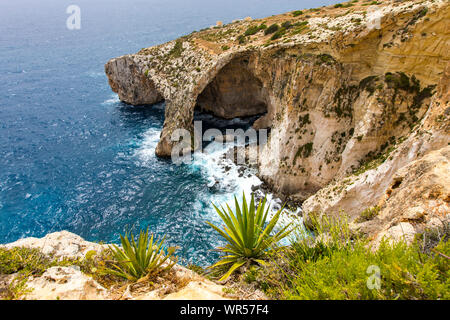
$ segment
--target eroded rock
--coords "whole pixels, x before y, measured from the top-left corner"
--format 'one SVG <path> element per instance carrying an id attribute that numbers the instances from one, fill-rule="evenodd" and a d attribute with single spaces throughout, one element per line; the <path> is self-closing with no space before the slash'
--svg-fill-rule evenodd
<path id="1" fill-rule="evenodd" d="M 98 253 L 107 248 L 107 245 L 99 245 L 101 244 L 86 241 L 76 234 L 66 231 L 51 233 L 42 238 L 33 238 L 33 237 L 21 239 L 9 244 L 1 245 L 0 246 L 9 249 L 15 247 L 23 247 L 39 249 L 45 254 L 60 258 L 70 258 L 74 259 L 78 258 L 82 258 L 90 251 L 94 251 Z"/>
<path id="2" fill-rule="evenodd" d="M 74 267 L 54 267 L 50 268 L 40 277 L 34 278 L 27 281 L 27 287 L 33 291 L 25 295 L 24 299 L 31 300 L 104 300 L 109 298 L 109 294 L 107 290 L 90 277 L 82 273 L 78 267 L 72 266 Z"/>

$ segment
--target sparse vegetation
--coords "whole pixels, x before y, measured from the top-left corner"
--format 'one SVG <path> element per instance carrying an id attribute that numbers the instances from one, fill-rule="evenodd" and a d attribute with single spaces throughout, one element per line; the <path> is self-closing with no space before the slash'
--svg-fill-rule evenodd
<path id="1" fill-rule="evenodd" d="M 61 259 L 45 254 L 39 249 L 23 247 L 17 247 L 9 249 L 0 248 L 0 275 L 15 275 L 4 292 L 0 292 L 0 299 L 19 299 L 25 294 L 31 292 L 26 286 L 29 276 L 39 277 L 49 268 L 57 266 L 78 266 L 84 272 L 92 276 L 98 281 L 104 284 L 111 280 L 109 275 L 105 271 L 105 267 L 110 259 L 109 252 L 105 252 L 99 255 L 101 259 L 94 258 L 95 252 L 87 252 L 85 259 L 71 259 L 65 258 Z"/>
<path id="2" fill-rule="evenodd" d="M 294 160 L 294 165 L 296 164 L 297 158 L 301 157 L 302 158 L 307 158 L 311 155 L 313 148 L 313 143 L 311 142 L 300 146 L 295 155 Z"/>
<path id="3" fill-rule="evenodd" d="M 266 30 L 265 28 L 264 34 L 267 35 L 274 33 L 280 28 L 278 24 L 274 24 L 270 25 Z"/>
<path id="4" fill-rule="evenodd" d="M 373 207 L 368 208 L 361 212 L 360 216 L 357 220 L 357 222 L 363 222 L 371 220 L 379 214 L 380 210 L 381 209 L 377 206 Z"/>
<path id="5" fill-rule="evenodd" d="M 377 154 L 372 153 L 374 152 L 368 154 L 367 159 L 366 161 L 363 161 L 358 169 L 354 170 L 353 174 L 356 175 L 360 175 L 369 170 L 377 168 L 380 165 L 386 161 L 391 153 L 391 152 L 395 150 L 395 145 L 392 145 L 384 149 L 382 147 L 382 151 Z"/>
<path id="6" fill-rule="evenodd" d="M 255 34 L 262 30 L 268 29 L 267 28 L 267 27 L 263 22 L 261 25 L 257 26 L 251 26 L 244 32 L 244 36 L 250 36 Z"/>
<path id="7" fill-rule="evenodd" d="M 446 237 L 441 237 L 433 249 L 425 250 L 420 241 L 416 241 L 413 245 L 409 246 L 403 242 L 391 243 L 386 239 L 381 242 L 379 248 L 375 251 L 368 249 L 368 240 L 352 233 L 345 218 L 333 219 L 313 219 L 314 236 L 305 230 L 298 230 L 292 240 L 290 246 L 279 249 L 270 256 L 270 262 L 256 270 L 249 270 L 245 277 L 251 280 L 272 299 L 326 299 L 355 299 L 359 300 L 374 299 L 412 299 L 439 299 L 446 300 L 450 299 L 449 279 L 450 267 L 448 260 L 450 253 L 450 244 Z"/>
<path id="8" fill-rule="evenodd" d="M 317 56 L 318 58 L 317 64 L 323 64 L 332 65 L 335 61 L 335 60 L 331 55 L 327 54 L 321 54 Z"/>
<path id="9" fill-rule="evenodd" d="M 293 26 L 291 21 L 286 21 L 282 23 L 281 26 L 283 28 L 286 30 L 292 27 Z"/>
<path id="10" fill-rule="evenodd" d="M 179 58 L 184 50 L 183 46 L 183 42 L 181 40 L 177 40 L 174 45 L 174 47 L 170 50 L 169 55 L 170 57 L 175 58 Z"/>
<path id="11" fill-rule="evenodd" d="M 40 275 L 47 269 L 55 265 L 55 260 L 51 259 L 47 256 L 43 254 L 40 250 L 21 247 L 16 248 L 9 249 L 0 248 L 0 274 L 8 274 L 21 273 L 31 275 Z"/>
<path id="12" fill-rule="evenodd" d="M 294 24 L 293 25 L 294 29 L 293 27 L 292 35 L 295 35 L 300 33 L 307 29 L 308 29 L 308 21 L 301 21 L 303 22 L 298 22 Z"/>
<path id="13" fill-rule="evenodd" d="M 276 40 L 280 38 L 286 34 L 286 29 L 284 28 L 280 28 L 279 30 L 272 35 L 271 40 Z"/>

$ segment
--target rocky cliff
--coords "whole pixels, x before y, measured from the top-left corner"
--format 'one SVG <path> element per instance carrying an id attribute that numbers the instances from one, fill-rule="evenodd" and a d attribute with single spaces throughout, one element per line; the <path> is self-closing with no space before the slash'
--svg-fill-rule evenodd
<path id="1" fill-rule="evenodd" d="M 112 281 L 105 287 L 94 279 L 93 274 L 99 272 L 92 270 L 88 275 L 80 269 L 80 264 L 82 265 L 105 252 L 110 245 L 94 243 L 86 241 L 79 236 L 66 231 L 62 231 L 49 234 L 42 238 L 26 238 L 4 245 L 0 245 L 0 249 L 27 248 L 38 250 L 33 256 L 34 261 L 28 258 L 25 262 L 35 266 L 45 259 L 56 259 L 60 261 L 55 265 L 45 270 L 42 275 L 28 275 L 24 283 L 20 273 L 10 274 L 0 274 L 0 300 L 4 298 L 3 294 L 19 283 L 23 282 L 22 295 L 15 299 L 34 300 L 219 300 L 237 298 L 224 293 L 224 286 L 217 284 L 194 272 L 175 263 L 170 275 L 162 275 L 152 282 L 144 279 L 135 283 L 129 282 L 116 282 Z M 255 293 L 252 298 L 265 298 Z M 23 258 L 18 254 L 18 259 Z"/>
<path id="2" fill-rule="evenodd" d="M 374 234 L 382 234 L 406 220 L 415 231 L 424 227 L 437 211 L 442 218 L 448 216 L 450 199 L 448 173 L 449 112 L 450 12 L 448 1 L 386 1 L 370 2 L 359 0 L 339 5 L 293 12 L 258 20 L 247 19 L 203 30 L 164 44 L 111 60 L 104 66 L 110 85 L 123 101 L 132 104 L 151 104 L 165 100 L 166 106 L 164 125 L 156 151 L 158 156 L 170 156 L 173 145 L 170 134 L 179 127 L 193 131 L 193 117 L 195 108 L 226 118 L 265 114 L 254 123 L 254 128 L 271 128 L 270 137 L 258 162 L 260 176 L 274 191 L 304 203 L 305 214 L 314 213 L 333 214 L 343 210 L 356 222 L 363 211 L 376 207 L 377 217 L 356 228 Z M 405 203 L 422 210 L 417 219 L 405 218 Z M 422 192 L 412 192 L 420 185 Z"/>

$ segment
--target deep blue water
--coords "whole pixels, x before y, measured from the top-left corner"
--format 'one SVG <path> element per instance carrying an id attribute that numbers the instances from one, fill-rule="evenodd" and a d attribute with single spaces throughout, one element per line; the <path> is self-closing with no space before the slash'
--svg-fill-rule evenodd
<path id="1" fill-rule="evenodd" d="M 214 177 L 216 169 L 207 159 L 191 165 L 177 166 L 154 156 L 154 150 L 164 118 L 164 104 L 142 107 L 132 107 L 119 102 L 108 86 L 103 67 L 108 59 L 124 54 L 136 52 L 141 48 L 164 42 L 214 24 L 218 20 L 227 22 L 248 16 L 258 18 L 288 11 L 332 3 L 336 1 L 252 0 L 241 1 L 183 0 L 39 0 L 0 0 L 0 243 L 11 242 L 23 237 L 33 236 L 40 237 L 52 231 L 69 230 L 89 240 L 117 241 L 118 235 L 126 230 L 149 227 L 151 231 L 160 235 L 166 234 L 169 244 L 180 246 L 179 256 L 200 264 L 211 263 L 217 255 L 211 251 L 219 242 L 218 236 L 205 227 L 204 221 L 216 219 L 211 207 L 211 201 L 219 203 L 239 191 L 243 180 L 232 177 Z M 71 3 L 81 7 L 81 30 L 67 30 L 66 25 L 66 9 Z M 216 189 L 210 187 L 213 179 L 222 179 L 223 187 Z"/>

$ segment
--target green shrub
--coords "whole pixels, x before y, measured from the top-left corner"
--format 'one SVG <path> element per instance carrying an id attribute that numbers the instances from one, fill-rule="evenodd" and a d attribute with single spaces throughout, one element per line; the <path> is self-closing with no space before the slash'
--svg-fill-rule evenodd
<path id="1" fill-rule="evenodd" d="M 335 61 L 335 60 L 331 55 L 327 54 L 321 54 L 317 56 L 318 60 L 316 63 L 317 64 L 323 64 L 332 65 Z"/>
<path id="2" fill-rule="evenodd" d="M 418 17 L 419 18 L 424 17 L 428 12 L 428 8 L 426 7 L 424 8 L 419 12 Z"/>
<path id="3" fill-rule="evenodd" d="M 249 36 L 253 35 L 257 33 L 261 30 L 263 30 L 267 29 L 267 27 L 263 22 L 262 24 L 258 26 L 254 25 L 255 26 L 251 26 L 244 32 L 244 36 Z"/>
<path id="4" fill-rule="evenodd" d="M 362 4 L 364 5 L 362 6 L 377 5 L 381 4 L 381 3 L 377 1 L 373 1 L 371 2 Z"/>
<path id="5" fill-rule="evenodd" d="M 272 35 L 271 40 L 275 40 L 281 38 L 284 34 L 285 36 L 286 30 L 285 28 L 284 28 L 280 28 L 279 30 Z"/>
<path id="6" fill-rule="evenodd" d="M 295 35 L 298 34 L 302 32 L 308 28 L 307 26 L 309 22 L 307 21 L 301 21 L 303 22 L 298 22 L 293 24 L 293 27 L 295 27 L 291 34 Z"/>
<path id="7" fill-rule="evenodd" d="M 256 34 L 259 30 L 260 30 L 258 26 L 254 25 L 256 26 L 251 26 L 244 32 L 244 36 L 248 36 Z"/>
<path id="8" fill-rule="evenodd" d="M 367 156 L 369 157 L 364 161 L 360 162 L 360 166 L 359 167 L 354 169 L 353 174 L 357 176 L 360 175 L 369 170 L 375 169 L 387 160 L 392 152 L 396 149 L 396 145 L 392 145 L 382 150 L 378 153 L 374 153 Z M 363 140 L 362 139 L 362 135 L 360 140 L 358 136 L 359 141 Z"/>
<path id="9" fill-rule="evenodd" d="M 171 57 L 176 58 L 180 57 L 182 53 L 184 50 L 183 46 L 183 42 L 181 40 L 177 40 L 175 43 L 174 47 L 170 50 L 169 55 Z"/>
<path id="10" fill-rule="evenodd" d="M 276 279 L 270 281 L 265 291 L 273 298 L 286 299 L 436 299 L 450 300 L 450 244 L 446 238 L 442 238 L 437 246 L 427 254 L 418 241 L 409 246 L 402 242 L 392 243 L 386 239 L 381 242 L 377 250 L 371 250 L 366 239 L 357 237 L 350 232 L 345 219 L 315 220 L 315 239 L 303 232 L 298 232 L 292 241 L 292 245 L 280 251 L 271 261 L 266 268 L 272 267 L 269 279 Z M 378 282 L 378 286 L 372 286 Z"/>
<path id="11" fill-rule="evenodd" d="M 300 21 L 302 22 L 297 22 L 292 25 L 295 27 L 302 27 L 308 25 L 309 22 L 307 21 Z"/>
<path id="12" fill-rule="evenodd" d="M 246 41 L 246 37 L 244 35 L 240 35 L 237 39 L 239 43 L 240 44 L 244 44 Z"/>
<path id="13" fill-rule="evenodd" d="M 286 21 L 282 23 L 281 26 L 283 28 L 287 30 L 288 29 L 292 27 L 293 26 L 291 22 L 292 21 Z"/>
<path id="14" fill-rule="evenodd" d="M 111 248 L 115 262 L 112 267 L 107 270 L 112 274 L 124 278 L 131 281 L 135 281 L 145 277 L 151 276 L 172 268 L 175 262 L 169 260 L 173 255 L 175 248 L 169 247 L 166 254 L 163 248 L 165 237 L 160 241 L 155 240 L 152 234 L 149 238 L 148 229 L 145 232 L 141 231 L 137 241 L 134 240 L 133 232 L 124 236 L 120 235 L 122 248 L 114 245 Z"/>
<path id="15" fill-rule="evenodd" d="M 334 8 L 348 8 L 354 6 L 352 3 L 348 3 L 344 4 L 341 3 L 334 5 Z"/>
<path id="16" fill-rule="evenodd" d="M 1 291 L 0 292 L 0 300 L 19 300 L 25 295 L 31 292 L 32 292 L 33 289 L 28 288 L 27 284 L 28 278 L 27 276 L 23 274 L 19 274 L 13 278 L 8 286 Z"/>
<path id="17" fill-rule="evenodd" d="M 295 18 L 296 17 L 299 16 L 303 14 L 303 11 L 301 10 L 295 10 L 297 11 L 293 11 L 292 14 Z"/>
<path id="18" fill-rule="evenodd" d="M 283 210 L 283 207 L 267 222 L 270 206 L 266 207 L 266 199 L 260 201 L 256 208 L 253 193 L 249 205 L 243 193 L 242 204 L 240 206 L 235 196 L 235 213 L 227 204 L 227 211 L 222 206 L 220 210 L 214 205 L 215 209 L 225 225 L 222 230 L 208 221 L 207 223 L 223 237 L 227 242 L 226 246 L 218 249 L 226 255 L 222 259 L 210 268 L 220 268 L 224 266 L 230 266 L 228 270 L 220 280 L 225 280 L 236 270 L 247 263 L 256 262 L 262 264 L 267 252 L 282 239 L 286 237 L 292 230 L 288 225 L 282 228 L 274 234 L 271 234 L 275 227 Z"/>
<path id="19" fill-rule="evenodd" d="M 361 212 L 360 216 L 358 217 L 357 222 L 363 222 L 371 220 L 376 216 L 378 215 L 380 211 L 380 207 L 376 206 L 374 207 L 372 207 L 368 208 Z"/>
<path id="20" fill-rule="evenodd" d="M 280 28 L 278 24 L 274 24 L 270 25 L 266 30 L 265 28 L 264 34 L 267 35 L 274 33 Z"/>
<path id="21" fill-rule="evenodd" d="M 26 275 L 34 275 L 38 276 L 43 274 L 48 268 L 58 265 L 64 266 L 73 264 L 72 261 L 65 259 L 59 261 L 43 253 L 40 249 L 21 247 L 16 247 L 10 249 L 0 248 L 0 274 L 11 274 L 18 273 Z"/>
<path id="22" fill-rule="evenodd" d="M 303 158 L 307 158 L 311 155 L 313 148 L 313 144 L 314 143 L 310 142 L 299 147 L 294 157 L 294 165 L 296 164 L 297 160 L 299 157 Z M 309 120 L 309 115 L 308 118 Z"/>

